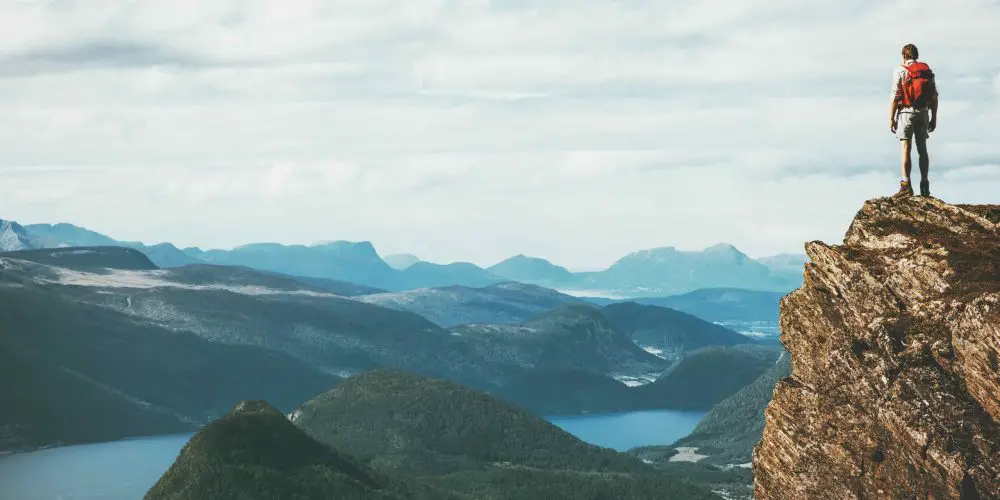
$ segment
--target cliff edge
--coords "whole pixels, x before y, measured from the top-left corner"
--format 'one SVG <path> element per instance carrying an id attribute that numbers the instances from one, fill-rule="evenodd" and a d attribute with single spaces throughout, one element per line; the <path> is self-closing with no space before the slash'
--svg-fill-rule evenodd
<path id="1" fill-rule="evenodd" d="M 850 226 L 842 246 L 808 242 L 803 286 L 781 301 L 781 340 L 792 356 L 792 375 L 779 381 L 767 410 L 764 435 L 754 451 L 755 499 L 1000 499 L 1000 205 L 950 205 L 932 198 L 915 197 L 901 200 L 882 198 L 867 201 Z"/>

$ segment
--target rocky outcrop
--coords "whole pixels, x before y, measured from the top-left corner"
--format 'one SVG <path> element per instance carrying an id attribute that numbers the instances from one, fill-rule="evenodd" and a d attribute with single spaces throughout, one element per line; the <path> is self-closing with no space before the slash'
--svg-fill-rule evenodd
<path id="1" fill-rule="evenodd" d="M 753 455 L 756 499 L 1000 499 L 1000 206 L 955 206 L 931 198 L 881 199 L 869 200 L 857 214 L 841 246 L 810 242 L 805 246 L 811 261 L 805 265 L 805 284 L 781 301 L 782 340 L 792 357 L 792 374 L 778 383 L 766 414 L 765 432 Z"/>

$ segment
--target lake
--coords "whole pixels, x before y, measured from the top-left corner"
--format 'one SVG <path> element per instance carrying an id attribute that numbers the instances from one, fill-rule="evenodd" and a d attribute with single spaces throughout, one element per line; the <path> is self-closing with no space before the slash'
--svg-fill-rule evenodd
<path id="1" fill-rule="evenodd" d="M 0 500 L 140 500 L 172 463 L 191 434 L 132 439 L 117 442 L 54 448 L 0 458 Z M 705 413 L 661 410 L 623 413 L 559 417 L 548 417 L 549 421 L 587 442 L 619 450 L 646 445 L 669 444 L 690 433 Z"/>
<path id="2" fill-rule="evenodd" d="M 557 417 L 547 417 L 549 421 L 570 433 L 587 442 L 622 451 L 640 446 L 653 445 L 668 445 L 689 434 L 704 416 L 706 412 L 694 411 L 657 410 L 620 413 Z"/>

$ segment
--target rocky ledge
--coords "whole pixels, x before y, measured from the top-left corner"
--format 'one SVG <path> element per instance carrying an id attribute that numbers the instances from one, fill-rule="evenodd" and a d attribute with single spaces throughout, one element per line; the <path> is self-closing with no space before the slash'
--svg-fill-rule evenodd
<path id="1" fill-rule="evenodd" d="M 754 452 L 755 499 L 1000 499 L 1000 205 L 950 205 L 935 199 L 918 197 L 899 200 L 884 198 L 869 200 L 857 214 L 841 246 L 812 241 L 805 246 L 811 261 L 805 265 L 804 285 L 784 298 L 781 304 L 782 341 L 792 356 L 792 374 L 778 383 L 767 411 L 764 435 Z"/>

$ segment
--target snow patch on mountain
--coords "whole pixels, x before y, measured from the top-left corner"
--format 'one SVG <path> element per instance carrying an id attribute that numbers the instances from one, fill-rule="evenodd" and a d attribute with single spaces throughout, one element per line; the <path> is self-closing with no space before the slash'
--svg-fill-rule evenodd
<path id="1" fill-rule="evenodd" d="M 135 289 L 174 288 L 192 290 L 223 290 L 245 295 L 292 295 L 333 298 L 343 298 L 336 294 L 305 289 L 295 290 L 281 290 L 255 285 L 210 284 L 198 285 L 175 282 L 165 278 L 169 271 L 165 270 L 143 271 L 119 270 L 109 269 L 100 274 L 63 268 L 53 267 L 55 278 L 42 277 L 36 278 L 40 281 L 55 283 L 65 285 L 121 289 Z"/>
<path id="2" fill-rule="evenodd" d="M 659 371 L 636 376 L 621 374 L 610 374 L 611 378 L 629 387 L 636 387 L 645 385 L 655 381 L 660 375 Z"/>

